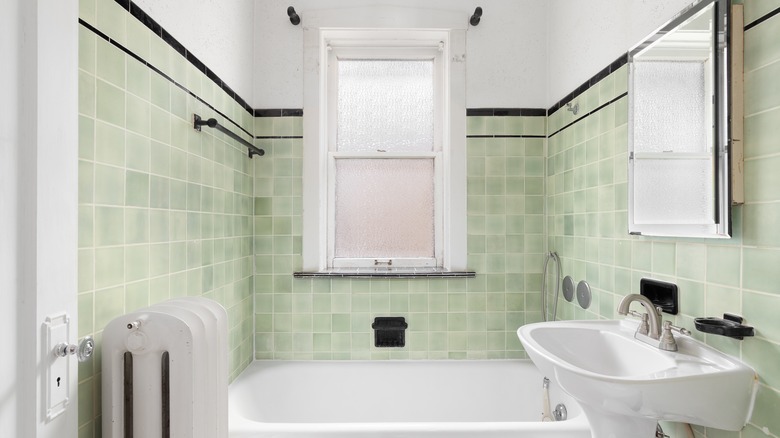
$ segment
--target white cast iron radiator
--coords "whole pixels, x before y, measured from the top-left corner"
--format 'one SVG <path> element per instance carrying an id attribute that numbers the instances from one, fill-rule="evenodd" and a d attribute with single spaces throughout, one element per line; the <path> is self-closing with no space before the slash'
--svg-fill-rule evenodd
<path id="1" fill-rule="evenodd" d="M 227 417 L 228 359 L 227 315 L 223 307 L 208 298 L 188 297 L 166 301 L 116 318 L 105 327 L 102 340 L 102 396 L 103 438 L 227 438 Z"/>

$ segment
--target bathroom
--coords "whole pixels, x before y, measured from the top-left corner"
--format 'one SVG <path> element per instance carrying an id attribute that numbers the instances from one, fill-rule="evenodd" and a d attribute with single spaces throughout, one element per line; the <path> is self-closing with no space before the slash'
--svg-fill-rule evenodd
<path id="1" fill-rule="evenodd" d="M 752 418 L 742 433 L 695 428 L 698 437 L 780 436 L 780 369 L 777 364 L 780 330 L 773 315 L 780 307 L 776 289 L 780 259 L 780 193 L 776 174 L 780 153 L 771 133 L 780 120 L 780 42 L 779 1 L 745 0 L 745 204 L 733 208 L 733 238 L 725 240 L 636 237 L 627 234 L 626 71 L 619 66 L 574 99 L 583 108 L 577 117 L 556 104 L 608 67 L 631 47 L 689 3 L 683 0 L 651 2 L 611 0 L 489 1 L 389 1 L 382 4 L 470 15 L 480 5 L 484 11 L 480 24 L 466 29 L 465 150 L 467 268 L 477 274 L 472 278 L 394 279 L 294 278 L 292 273 L 303 270 L 304 86 L 303 46 L 307 12 L 324 9 L 323 2 L 235 1 L 228 8 L 214 2 L 133 2 L 171 36 L 161 39 L 126 9 L 127 1 L 27 2 L 13 1 L 3 19 L 3 52 L 17 69 L 2 69 L 3 97 L 11 103 L 2 118 L 2 286 L 16 293 L 2 293 L 2 340 L 19 359 L 1 364 L 4 377 L 0 395 L 0 426 L 20 437 L 54 434 L 35 415 L 36 374 L 39 328 L 45 316 L 65 309 L 77 322 L 72 339 L 93 335 L 100 346 L 102 327 L 116 316 L 170 298 L 197 294 L 223 303 L 229 314 L 229 365 L 231 381 L 253 360 L 496 359 L 527 358 L 515 332 L 519 326 L 541 320 L 539 292 L 545 251 L 558 251 L 566 275 L 591 283 L 594 303 L 586 310 L 561 300 L 558 319 L 617 318 L 617 304 L 624 295 L 638 292 L 640 278 L 649 277 L 676 283 L 680 289 L 680 313 L 673 321 L 693 330 L 693 317 L 738 313 L 757 329 L 755 337 L 740 341 L 709 335 L 705 342 L 753 366 L 761 379 Z M 101 436 L 100 360 L 92 360 L 69 370 L 78 384 L 77 417 L 66 414 L 68 436 Z M 192 129 L 192 113 L 218 117 L 217 110 L 243 138 L 252 138 L 267 154 L 251 158 L 221 137 Z M 374 348 L 371 325 L 374 314 L 404 315 L 409 323 L 406 348 Z M 331 8 L 372 6 L 378 2 L 333 0 Z M 291 3 L 302 17 L 302 26 L 292 26 L 286 12 Z M 567 171 L 581 172 L 570 184 L 558 184 Z M 573 154 L 557 167 L 558 153 Z"/>

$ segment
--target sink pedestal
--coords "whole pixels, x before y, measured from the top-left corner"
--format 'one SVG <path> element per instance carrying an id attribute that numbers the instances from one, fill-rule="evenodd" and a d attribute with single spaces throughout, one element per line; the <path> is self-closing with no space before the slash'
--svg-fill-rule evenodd
<path id="1" fill-rule="evenodd" d="M 585 404 L 579 400 L 584 413 L 587 418 L 591 428 L 592 438 L 654 438 L 658 421 L 654 419 L 644 417 L 620 415 L 612 414 Z"/>

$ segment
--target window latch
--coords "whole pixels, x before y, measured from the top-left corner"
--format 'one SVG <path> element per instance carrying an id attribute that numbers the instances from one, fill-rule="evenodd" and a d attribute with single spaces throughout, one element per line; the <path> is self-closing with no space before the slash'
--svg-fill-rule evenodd
<path id="1" fill-rule="evenodd" d="M 392 266 L 392 259 L 382 260 L 375 259 L 374 261 L 374 265 L 377 266 L 381 265 Z"/>

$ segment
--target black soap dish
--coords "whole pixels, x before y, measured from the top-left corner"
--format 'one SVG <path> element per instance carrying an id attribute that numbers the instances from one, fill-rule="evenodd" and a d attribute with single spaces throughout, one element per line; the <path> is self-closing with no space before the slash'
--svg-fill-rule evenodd
<path id="1" fill-rule="evenodd" d="M 741 323 L 745 320 L 737 315 L 725 313 L 723 318 L 709 317 L 694 318 L 694 324 L 697 330 L 706 333 L 719 335 L 741 340 L 745 337 L 750 337 L 754 336 L 754 328 Z"/>

